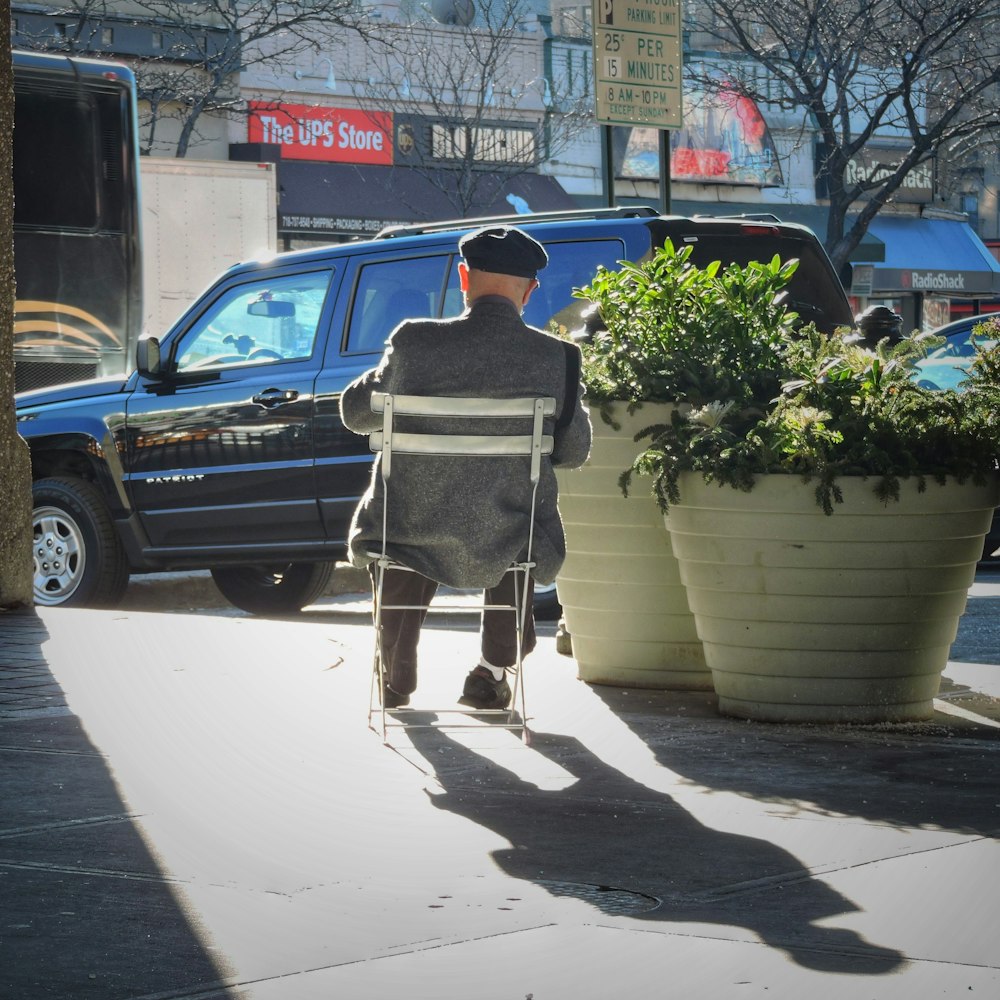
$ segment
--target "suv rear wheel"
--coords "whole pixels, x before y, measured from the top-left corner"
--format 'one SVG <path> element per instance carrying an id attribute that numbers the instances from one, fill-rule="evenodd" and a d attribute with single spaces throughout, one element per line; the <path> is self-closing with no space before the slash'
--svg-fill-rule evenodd
<path id="1" fill-rule="evenodd" d="M 226 599 L 240 609 L 259 615 L 297 613 L 322 595 L 330 582 L 334 569 L 333 563 L 289 563 L 280 565 L 232 566 L 212 568 L 211 573 L 215 584 Z"/>
<path id="2" fill-rule="evenodd" d="M 111 516 L 97 489 L 85 480 L 67 477 L 40 479 L 33 484 L 33 542 L 34 602 L 43 606 L 69 605 L 99 607 L 115 607 L 120 601 L 128 584 L 129 569 L 124 551 L 115 532 Z"/>

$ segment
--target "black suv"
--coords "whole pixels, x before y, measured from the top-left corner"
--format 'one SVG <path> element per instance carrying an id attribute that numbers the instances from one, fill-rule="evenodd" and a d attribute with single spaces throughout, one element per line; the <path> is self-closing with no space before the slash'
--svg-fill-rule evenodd
<path id="1" fill-rule="evenodd" d="M 339 420 L 339 393 L 353 378 L 376 363 L 390 330 L 405 317 L 453 317 L 464 309 L 456 268 L 458 239 L 484 219 L 387 230 L 376 239 L 283 254 L 271 260 L 241 264 L 224 273 L 161 339 L 145 338 L 137 349 L 137 369 L 126 379 L 96 379 L 16 396 L 18 429 L 30 446 L 34 485 L 34 591 L 37 604 L 112 606 L 122 597 L 130 572 L 207 568 L 227 600 L 252 613 L 290 613 L 314 601 L 327 587 L 335 560 L 344 558 L 348 521 L 369 477 L 372 458 L 365 439 L 346 430 Z M 853 322 L 848 301 L 821 245 L 810 230 L 769 217 L 666 217 L 638 208 L 510 218 L 545 245 L 551 260 L 524 316 L 531 325 L 568 332 L 580 326 L 583 303 L 570 293 L 590 280 L 598 266 L 641 260 L 666 241 L 693 248 L 693 262 L 800 259 L 789 295 L 801 316 L 828 331 Z M 555 606 L 554 590 L 539 594 L 539 605 Z"/>

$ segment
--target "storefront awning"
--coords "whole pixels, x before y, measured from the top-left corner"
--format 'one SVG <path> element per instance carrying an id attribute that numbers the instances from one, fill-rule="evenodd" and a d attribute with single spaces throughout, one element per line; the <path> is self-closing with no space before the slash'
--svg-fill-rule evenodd
<path id="1" fill-rule="evenodd" d="M 885 243 L 885 260 L 874 267 L 872 289 L 876 292 L 920 292 L 948 297 L 991 297 L 1000 295 L 1000 264 L 968 224 L 961 221 L 907 217 L 879 216 L 870 224 L 870 231 Z"/>
<path id="2" fill-rule="evenodd" d="M 442 170 L 429 175 L 409 167 L 295 162 L 280 162 L 278 170 L 279 200 L 279 230 L 284 233 L 349 234 L 373 234 L 390 225 L 436 221 L 459 217 L 456 199 L 448 196 L 449 186 L 455 183 L 456 173 Z M 467 217 L 522 214 L 529 211 L 571 210 L 579 206 L 552 177 L 528 172 L 511 177 L 485 172 L 478 179 Z"/>

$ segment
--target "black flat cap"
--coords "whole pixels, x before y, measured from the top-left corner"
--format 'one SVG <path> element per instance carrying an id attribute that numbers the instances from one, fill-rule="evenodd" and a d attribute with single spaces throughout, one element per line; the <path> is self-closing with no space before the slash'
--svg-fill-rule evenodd
<path id="1" fill-rule="evenodd" d="M 459 250 L 470 268 L 490 272 L 532 278 L 548 264 L 548 257 L 542 245 L 517 228 L 505 226 L 485 227 L 464 237 L 459 241 Z"/>

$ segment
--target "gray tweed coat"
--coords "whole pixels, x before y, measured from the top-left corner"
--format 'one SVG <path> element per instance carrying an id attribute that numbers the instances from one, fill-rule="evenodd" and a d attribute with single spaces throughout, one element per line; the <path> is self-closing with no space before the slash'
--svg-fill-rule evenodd
<path id="1" fill-rule="evenodd" d="M 541 583 L 552 583 L 565 557 L 565 542 L 557 504 L 557 487 L 553 466 L 578 467 L 586 461 L 591 443 L 591 423 L 578 383 L 572 387 L 572 414 L 561 417 L 567 398 L 567 377 L 569 353 L 579 353 L 577 346 L 526 325 L 511 302 L 497 295 L 477 298 L 463 315 L 451 320 L 407 320 L 393 331 L 381 362 L 344 389 L 340 405 L 344 425 L 359 434 L 381 429 L 382 416 L 371 411 L 371 393 L 507 398 L 525 396 L 550 396 L 556 398 L 556 416 L 546 419 L 545 433 L 555 435 L 552 457 L 543 459 L 537 498 L 533 558 L 537 565 L 532 575 Z M 496 586 L 511 562 L 520 557 L 527 530 L 530 490 L 523 459 L 512 457 L 473 458 L 433 456 L 394 455 L 388 521 L 388 554 L 428 577 L 458 589 Z M 350 559 L 355 566 L 367 566 L 381 546 L 383 488 L 378 461 L 367 491 L 356 510 L 349 537 Z M 513 428 L 504 420 L 479 420 L 453 429 L 482 433 L 523 433 L 523 422 Z M 403 430 L 420 430 L 415 417 Z"/>

